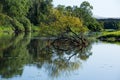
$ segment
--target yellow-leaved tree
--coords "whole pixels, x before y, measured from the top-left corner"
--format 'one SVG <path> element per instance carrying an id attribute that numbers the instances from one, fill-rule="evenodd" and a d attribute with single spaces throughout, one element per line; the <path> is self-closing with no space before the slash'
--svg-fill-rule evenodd
<path id="1" fill-rule="evenodd" d="M 56 9 L 54 9 L 51 16 L 50 15 L 51 19 L 51 23 L 49 25 L 52 27 L 60 29 L 61 32 L 63 30 L 67 28 L 65 27 L 70 27 L 73 31 L 78 32 L 85 32 L 83 31 L 87 30 L 87 28 L 83 26 L 82 20 L 78 19 L 80 18 L 75 17 L 62 14 L 61 12 Z"/>

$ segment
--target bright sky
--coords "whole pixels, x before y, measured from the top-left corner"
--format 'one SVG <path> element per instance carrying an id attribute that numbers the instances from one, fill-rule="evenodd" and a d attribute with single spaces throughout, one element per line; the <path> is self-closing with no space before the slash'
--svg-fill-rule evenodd
<path id="1" fill-rule="evenodd" d="M 120 0 L 86 0 L 87 1 L 92 5 L 94 9 L 93 8 L 93 13 L 95 16 L 104 17 L 111 17 L 109 18 L 117 17 L 115 18 L 119 17 L 120 19 Z M 56 7 L 58 4 L 67 5 L 65 6 L 71 5 L 69 6 L 77 5 L 78 6 L 82 3 L 80 2 L 86 1 L 84 0 L 53 0 L 53 3 Z"/>

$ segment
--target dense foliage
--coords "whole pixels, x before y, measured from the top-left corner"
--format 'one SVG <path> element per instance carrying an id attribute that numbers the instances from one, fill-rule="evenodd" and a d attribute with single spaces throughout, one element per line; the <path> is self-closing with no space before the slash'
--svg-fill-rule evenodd
<path id="1" fill-rule="evenodd" d="M 0 10 L 1 14 L 5 14 L 3 16 L 5 15 L 10 17 L 12 19 L 7 19 L 10 20 L 10 24 L 8 25 L 12 25 L 15 29 L 16 32 L 23 31 L 30 31 L 30 23 L 28 19 L 26 17 L 31 4 L 30 5 L 30 0 L 0 0 L 0 8 L 1 12 Z M 6 18 L 5 20 L 7 20 Z M 2 15 L 1 16 L 2 18 Z"/>
<path id="2" fill-rule="evenodd" d="M 107 18 L 109 19 L 98 19 L 99 22 L 102 23 L 104 29 L 112 29 L 119 30 L 120 28 L 120 19 L 113 19 L 109 18 L 111 19 Z"/>
<path id="3" fill-rule="evenodd" d="M 88 29 L 92 31 L 98 31 L 102 30 L 102 29 L 97 21 L 92 16 L 92 11 L 93 7 L 91 6 L 89 2 L 85 1 L 78 7 L 79 6 L 72 6 L 74 7 L 69 6 L 59 5 L 57 7 L 53 7 L 52 2 L 54 0 L 0 0 L 0 26 L 11 26 L 13 31 L 17 32 L 26 31 L 26 32 L 31 31 L 31 23 L 33 26 L 37 26 L 37 30 L 38 29 L 45 27 L 51 27 L 52 29 L 63 30 L 67 27 L 71 27 L 70 28 L 80 32 L 80 31 L 84 31 Z M 33 27 L 32 29 L 34 29 Z"/>

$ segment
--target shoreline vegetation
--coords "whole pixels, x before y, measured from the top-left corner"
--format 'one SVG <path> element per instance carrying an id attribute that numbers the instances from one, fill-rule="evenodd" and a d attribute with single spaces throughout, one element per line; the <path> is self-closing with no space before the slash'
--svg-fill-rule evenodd
<path id="1" fill-rule="evenodd" d="M 41 33 L 41 32 L 50 34 L 52 33 L 56 35 L 61 33 L 62 32 L 68 27 L 70 27 L 73 31 L 77 33 L 89 31 L 98 31 L 102 30 L 100 26 L 100 25 L 96 19 L 92 17 L 92 11 L 93 7 L 92 6 L 89 2 L 85 1 L 80 4 L 80 6 L 72 6 L 74 7 L 69 6 L 59 5 L 56 7 L 54 7 L 52 3 L 54 1 L 52 0 L 14 0 L 16 1 L 10 0 L 1 0 L 0 3 L 0 31 L 3 32 L 9 32 L 13 31 L 14 33 L 25 32 L 35 32 L 37 31 Z"/>
<path id="2" fill-rule="evenodd" d="M 101 36 L 97 38 L 100 39 L 101 41 L 114 42 L 119 42 L 120 40 L 120 31 L 116 31 L 108 32 L 104 31 L 106 32 L 103 32 Z"/>
<path id="3" fill-rule="evenodd" d="M 107 19 L 95 19 L 93 16 L 93 12 L 92 14 L 93 7 L 89 2 L 85 1 L 84 1 L 79 5 L 81 6 L 71 6 L 59 5 L 56 7 L 54 7 L 52 3 L 54 1 L 52 0 L 12 0 L 0 0 L 0 35 L 4 34 L 2 33 L 6 33 L 10 34 L 13 33 L 18 34 L 22 32 L 28 33 L 29 32 L 37 32 L 38 35 L 46 36 L 50 35 L 51 36 L 57 36 L 62 33 L 64 33 L 67 29 L 68 27 L 74 32 L 77 34 L 88 32 L 100 32 L 103 34 L 97 39 L 109 41 L 114 41 L 119 40 L 120 32 L 120 31 L 116 31 L 120 29 L 120 19 L 111 19 L 113 18 Z M 107 31 L 103 31 L 107 29 L 111 29 L 115 30 L 115 32 L 111 32 Z"/>

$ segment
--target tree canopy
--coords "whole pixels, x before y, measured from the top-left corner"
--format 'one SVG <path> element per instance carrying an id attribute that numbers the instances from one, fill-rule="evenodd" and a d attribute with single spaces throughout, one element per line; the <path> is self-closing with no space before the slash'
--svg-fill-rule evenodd
<path id="1" fill-rule="evenodd" d="M 53 29 L 58 28 L 63 28 L 63 29 L 68 26 L 76 28 L 80 29 L 77 31 L 82 31 L 83 28 L 88 28 L 89 30 L 93 30 L 93 29 L 90 25 L 97 28 L 99 24 L 92 16 L 92 11 L 93 7 L 91 6 L 89 2 L 85 1 L 81 3 L 79 7 L 77 6 L 72 6 L 74 7 L 69 6 L 59 5 L 57 7 L 53 7 L 52 0 L 0 0 L 0 17 L 7 16 L 8 21 L 7 25 L 13 26 L 14 29 L 12 29 L 16 31 L 14 32 L 27 31 L 31 31 L 31 23 L 34 26 L 42 27 L 46 26 L 53 27 Z M 0 25 L 4 26 L 1 23 L 6 23 L 2 21 L 5 21 L 6 19 L 7 18 L 3 18 L 0 23 L 1 24 Z M 101 29 L 99 28 L 100 29 L 95 29 L 97 30 Z M 79 28 L 78 27 L 79 25 Z"/>

